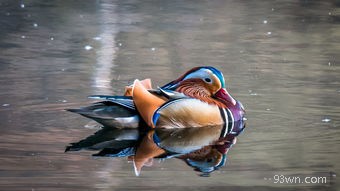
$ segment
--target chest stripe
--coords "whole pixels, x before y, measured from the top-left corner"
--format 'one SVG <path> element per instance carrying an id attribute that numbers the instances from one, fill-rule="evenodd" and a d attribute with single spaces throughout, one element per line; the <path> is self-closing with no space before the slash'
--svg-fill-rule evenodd
<path id="1" fill-rule="evenodd" d="M 220 136 L 220 137 L 224 137 L 228 134 L 231 133 L 234 127 L 234 119 L 232 114 L 230 110 L 226 108 L 218 108 L 220 109 L 220 113 L 224 123 L 223 126 Z"/>

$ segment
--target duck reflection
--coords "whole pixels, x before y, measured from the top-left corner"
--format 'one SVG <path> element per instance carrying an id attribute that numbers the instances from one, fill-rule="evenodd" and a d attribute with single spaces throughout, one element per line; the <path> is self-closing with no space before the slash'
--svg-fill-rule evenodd
<path id="1" fill-rule="evenodd" d="M 237 136 L 243 131 L 245 124 L 243 120 L 234 122 L 232 132 L 226 133 L 225 125 L 210 126 L 202 127 L 173 128 L 169 129 L 165 128 L 158 128 L 154 129 L 140 128 L 138 129 L 103 127 L 94 134 L 80 141 L 67 146 L 65 152 L 72 151 L 77 151 L 85 149 L 88 150 L 100 151 L 92 156 L 98 157 L 124 157 L 133 162 L 135 174 L 139 176 L 143 167 L 152 165 L 155 158 L 160 159 L 166 159 L 175 158 L 183 161 L 194 170 L 200 172 L 200 176 L 209 176 L 211 172 L 219 169 L 220 167 L 225 166 L 229 149 L 236 143 Z"/>

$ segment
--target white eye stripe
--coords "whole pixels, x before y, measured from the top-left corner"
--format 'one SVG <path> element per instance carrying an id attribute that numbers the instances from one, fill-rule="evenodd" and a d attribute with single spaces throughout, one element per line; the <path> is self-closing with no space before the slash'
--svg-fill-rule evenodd
<path id="1" fill-rule="evenodd" d="M 210 70 L 206 69 L 201 69 L 199 70 L 194 72 L 187 75 L 183 80 L 191 79 L 195 78 L 199 78 L 203 80 L 208 83 L 212 84 L 213 82 L 212 77 L 211 79 L 211 75 L 214 75 Z"/>

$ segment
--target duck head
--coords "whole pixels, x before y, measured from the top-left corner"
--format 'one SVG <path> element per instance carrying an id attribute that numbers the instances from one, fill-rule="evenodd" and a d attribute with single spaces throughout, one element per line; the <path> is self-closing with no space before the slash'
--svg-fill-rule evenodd
<path id="1" fill-rule="evenodd" d="M 167 89 L 177 91 L 183 93 L 188 96 L 199 99 L 206 102 L 218 105 L 221 107 L 231 107 L 236 105 L 236 100 L 230 95 L 226 89 L 225 80 L 223 75 L 220 71 L 213 67 L 209 66 L 204 66 L 202 67 L 197 67 L 193 68 L 181 76 L 177 79 L 163 86 L 162 89 Z"/>

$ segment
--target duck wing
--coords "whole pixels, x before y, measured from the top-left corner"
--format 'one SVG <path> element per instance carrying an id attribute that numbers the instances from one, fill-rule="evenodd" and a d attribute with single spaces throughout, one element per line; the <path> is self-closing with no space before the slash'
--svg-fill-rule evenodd
<path id="1" fill-rule="evenodd" d="M 138 128 L 140 121 L 140 119 L 136 110 L 132 109 L 131 104 L 133 100 L 126 100 L 122 100 L 106 101 L 95 103 L 89 106 L 76 109 L 67 109 L 67 111 L 73 112 L 94 120 L 103 125 L 104 126 L 116 128 Z"/>

